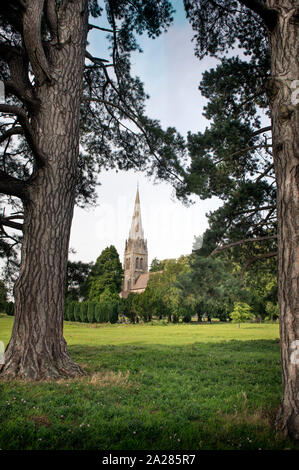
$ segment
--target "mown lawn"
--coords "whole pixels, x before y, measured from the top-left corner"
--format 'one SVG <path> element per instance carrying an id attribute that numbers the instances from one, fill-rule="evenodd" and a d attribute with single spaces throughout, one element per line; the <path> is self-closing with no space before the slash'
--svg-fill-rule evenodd
<path id="1" fill-rule="evenodd" d="M 278 332 L 278 324 L 242 324 L 240 328 L 233 324 L 174 325 L 160 324 L 150 325 L 93 325 L 65 322 L 65 335 L 73 358 L 83 366 L 87 373 L 86 377 L 80 379 L 38 383 L 0 382 L 0 449 L 74 449 L 129 450 L 262 449 L 293 449 L 299 446 L 274 432 L 273 419 L 281 397 L 281 381 Z M 12 327 L 12 317 L 0 316 L 0 341 L 8 342 Z"/>

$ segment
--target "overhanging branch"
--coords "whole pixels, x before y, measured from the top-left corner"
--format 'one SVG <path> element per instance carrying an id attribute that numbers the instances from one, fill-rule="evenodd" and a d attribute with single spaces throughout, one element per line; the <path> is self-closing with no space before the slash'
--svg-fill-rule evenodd
<path id="1" fill-rule="evenodd" d="M 278 256 L 278 252 L 268 252 L 270 253 L 265 253 L 260 255 L 253 258 L 251 258 L 247 261 L 242 269 L 241 274 L 243 285 L 244 289 L 246 287 L 245 282 L 245 273 L 249 266 L 254 263 L 260 260 L 269 258 Z"/>
<path id="2" fill-rule="evenodd" d="M 95 57 L 91 55 L 88 51 L 85 51 L 85 57 L 89 59 L 91 61 L 96 64 L 102 64 L 104 62 L 109 62 L 109 60 L 104 59 Z"/>
<path id="3" fill-rule="evenodd" d="M 88 28 L 89 30 L 93 29 L 97 29 L 102 31 L 107 32 L 113 33 L 113 30 L 97 26 L 92 24 L 88 24 Z"/>
<path id="4" fill-rule="evenodd" d="M 37 144 L 27 116 L 25 110 L 22 108 L 14 105 L 0 104 L 0 112 L 9 114 L 13 114 L 17 116 L 18 120 L 22 127 L 28 144 L 33 153 L 34 159 L 38 167 L 43 167 L 46 161 L 46 157 L 43 153 L 39 148 Z"/>
<path id="5" fill-rule="evenodd" d="M 275 27 L 277 23 L 278 15 L 277 11 L 268 7 L 267 6 L 267 5 L 259 0 L 238 0 L 239 2 L 240 3 L 248 8 L 258 15 L 262 19 L 269 30 L 271 33 Z"/>
<path id="6" fill-rule="evenodd" d="M 265 132 L 271 131 L 272 129 L 272 127 L 271 126 L 267 126 L 265 127 L 260 129 L 256 131 L 251 135 L 254 136 L 261 134 Z"/>
<path id="7" fill-rule="evenodd" d="M 3 171 L 0 168 L 0 193 L 2 193 L 10 196 L 14 196 L 20 198 L 21 200 L 25 200 L 27 196 L 27 186 L 26 182 L 25 182 L 7 174 Z"/>
<path id="8" fill-rule="evenodd" d="M 1 216 L 0 217 L 0 226 L 4 226 L 12 228 L 18 230 L 23 230 L 23 224 L 22 224 L 15 222 L 9 218 L 8 218 Z"/>
<path id="9" fill-rule="evenodd" d="M 228 244 L 220 246 L 213 250 L 210 256 L 214 256 L 217 253 L 224 250 L 240 245 L 249 243 L 260 242 L 277 239 L 277 235 L 272 235 L 270 236 L 251 238 L 241 240 Z"/>
<path id="10" fill-rule="evenodd" d="M 0 144 L 10 137 L 14 135 L 19 135 L 24 133 L 24 131 L 22 127 L 15 127 L 8 130 L 0 136 Z"/>

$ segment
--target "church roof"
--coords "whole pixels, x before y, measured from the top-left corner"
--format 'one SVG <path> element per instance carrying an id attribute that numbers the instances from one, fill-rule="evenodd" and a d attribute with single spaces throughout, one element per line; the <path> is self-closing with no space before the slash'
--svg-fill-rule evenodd
<path id="1" fill-rule="evenodd" d="M 133 291 L 141 289 L 145 289 L 147 285 L 149 278 L 150 273 L 148 272 L 149 273 L 140 274 L 133 287 L 132 290 Z"/>
<path id="2" fill-rule="evenodd" d="M 156 274 L 160 274 L 164 271 L 157 271 L 155 272 L 149 272 L 141 274 L 140 274 L 131 290 L 133 292 L 141 290 L 145 290 L 145 287 L 146 289 L 150 277 L 156 275 Z"/>
<path id="3" fill-rule="evenodd" d="M 140 239 L 144 240 L 144 234 L 142 226 L 141 213 L 140 206 L 139 191 L 137 187 L 137 190 L 134 211 L 132 219 L 131 228 L 129 234 L 129 239 L 135 240 Z"/>

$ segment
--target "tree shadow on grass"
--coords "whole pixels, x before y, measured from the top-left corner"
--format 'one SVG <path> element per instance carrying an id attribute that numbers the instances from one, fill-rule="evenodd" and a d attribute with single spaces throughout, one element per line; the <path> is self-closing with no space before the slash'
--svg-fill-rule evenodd
<path id="1" fill-rule="evenodd" d="M 72 345 L 69 349 L 73 358 L 81 364 L 88 374 L 93 374 L 108 370 L 130 374 L 129 380 L 138 385 L 138 391 L 131 392 L 139 396 L 141 392 L 164 402 L 163 408 L 169 411 L 180 402 L 182 407 L 188 407 L 188 403 L 200 401 L 202 409 L 233 413 L 236 408 L 245 405 L 253 409 L 258 406 L 267 409 L 278 406 L 281 395 L 281 376 L 279 346 L 276 340 L 262 340 L 240 341 L 235 340 L 219 343 L 196 343 L 182 346 L 150 345 L 92 346 L 78 345 Z"/>
<path id="2" fill-rule="evenodd" d="M 5 385 L 6 400 L 11 401 L 18 396 L 27 402 L 14 403 L 15 415 L 4 414 L 5 423 L 0 431 L 0 444 L 2 438 L 2 448 L 19 448 L 131 450 L 258 449 L 273 449 L 296 448 L 294 444 L 275 432 L 273 419 L 281 397 L 281 377 L 278 342 L 274 340 L 259 340 L 243 341 L 233 340 L 214 343 L 194 343 L 182 346 L 154 344 L 129 344 L 114 346 L 92 346 L 77 344 L 69 347 L 72 357 L 85 368 L 87 375 L 83 378 L 46 383 Z M 41 416 L 50 422 L 51 426 L 36 426 L 36 422 Z"/>

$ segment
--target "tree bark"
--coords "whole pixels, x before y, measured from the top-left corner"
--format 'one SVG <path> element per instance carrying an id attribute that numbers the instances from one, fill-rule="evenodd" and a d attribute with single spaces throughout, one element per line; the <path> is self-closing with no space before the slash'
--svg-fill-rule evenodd
<path id="1" fill-rule="evenodd" d="M 271 77 L 268 87 L 268 93 L 272 114 L 273 153 L 277 185 L 278 241 L 279 304 L 280 312 L 280 327 L 283 394 L 281 406 L 276 419 L 277 427 L 286 435 L 299 439 L 299 297 L 299 146 L 298 137 L 299 111 L 298 106 L 299 98 L 298 41 L 298 6 L 294 0 L 267 0 L 267 5 L 277 11 L 277 22 L 270 35 L 271 43 Z"/>
<path id="2" fill-rule="evenodd" d="M 70 232 L 74 206 L 79 145 L 79 118 L 82 89 L 84 61 L 88 24 L 87 0 L 78 0 L 74 2 L 67 2 L 65 9 L 59 17 L 58 32 L 58 42 L 48 45 L 47 55 L 53 80 L 39 80 L 36 90 L 41 104 L 39 110 L 30 120 L 39 147 L 46 158 L 45 165 L 36 168 L 24 200 L 24 218 L 22 256 L 20 275 L 15 285 L 15 319 L 11 338 L 5 353 L 5 362 L 1 372 L 1 377 L 39 380 L 73 376 L 83 373 L 82 369 L 70 358 L 63 335 L 64 291 Z"/>

